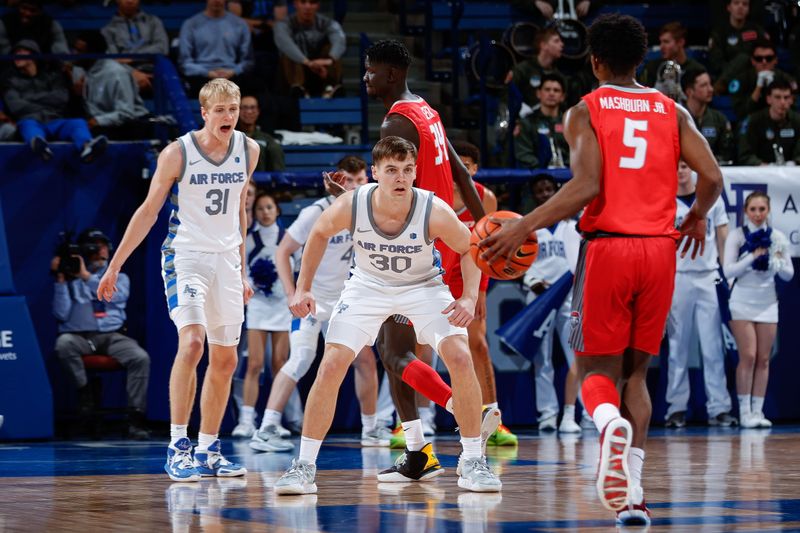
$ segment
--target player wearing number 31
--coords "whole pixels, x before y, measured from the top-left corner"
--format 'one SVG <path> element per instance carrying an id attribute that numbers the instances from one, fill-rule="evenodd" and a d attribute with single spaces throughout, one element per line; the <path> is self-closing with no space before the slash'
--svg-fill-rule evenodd
<path id="1" fill-rule="evenodd" d="M 178 349 L 170 377 L 171 441 L 167 450 L 166 472 L 173 481 L 197 481 L 202 476 L 241 476 L 247 472 L 244 468 L 225 459 L 217 435 L 228 399 L 245 304 L 253 293 L 246 279 L 244 238 L 247 218 L 245 212 L 246 184 L 258 161 L 259 146 L 242 133 L 234 130 L 239 115 L 240 89 L 225 78 L 207 82 L 198 95 L 205 127 L 198 131 L 189 132 L 162 150 L 146 199 L 133 215 L 118 249 L 99 285 L 97 298 L 110 300 L 115 290 L 117 276 L 124 262 L 148 234 L 168 194 L 171 207 L 168 235 L 162 247 L 162 265 L 169 313 L 178 330 Z M 198 446 L 193 457 L 187 428 L 196 390 L 196 367 L 202 355 L 206 337 L 209 343 L 209 364 L 201 394 L 201 419 Z"/>
<path id="2" fill-rule="evenodd" d="M 574 349 L 584 404 L 601 434 L 601 453 L 596 486 L 602 505 L 616 513 L 622 524 L 650 523 L 641 484 L 645 440 L 652 411 L 646 385 L 646 372 L 651 354 L 658 353 L 672 296 L 676 266 L 675 246 L 679 236 L 686 239 L 681 252 L 703 253 L 707 215 L 722 190 L 722 176 L 714 157 L 688 112 L 654 89 L 638 86 L 634 75 L 647 50 L 647 35 L 642 25 L 632 17 L 615 14 L 598 17 L 588 32 L 592 68 L 601 85 L 566 114 L 565 134 L 570 146 L 573 177 L 547 202 L 518 221 L 507 221 L 501 230 L 483 241 L 489 262 L 498 254 L 511 255 L 531 232 L 567 218 L 587 206 L 577 226 L 583 235 L 573 296 L 571 345 Z M 696 198 L 677 232 L 674 228 L 677 186 L 676 173 L 681 156 L 697 174 Z"/>

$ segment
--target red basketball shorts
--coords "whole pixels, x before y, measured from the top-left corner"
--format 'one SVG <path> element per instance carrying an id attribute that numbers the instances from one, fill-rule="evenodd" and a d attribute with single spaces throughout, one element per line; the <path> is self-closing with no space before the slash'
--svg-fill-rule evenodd
<path id="1" fill-rule="evenodd" d="M 671 238 L 600 237 L 582 243 L 576 275 L 571 318 L 573 328 L 569 342 L 577 355 L 620 355 L 629 347 L 652 355 L 659 352 L 673 293 L 676 265 L 676 241 Z"/>

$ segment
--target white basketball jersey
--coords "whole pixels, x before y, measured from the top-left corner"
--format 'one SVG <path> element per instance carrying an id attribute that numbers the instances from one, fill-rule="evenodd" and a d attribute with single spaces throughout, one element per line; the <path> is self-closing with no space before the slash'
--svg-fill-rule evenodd
<path id="1" fill-rule="evenodd" d="M 413 196 L 412 204 L 404 226 L 396 236 L 387 235 L 378 228 L 373 216 L 372 198 L 379 185 L 373 183 L 362 186 L 353 195 L 353 213 L 351 231 L 353 236 L 355 255 L 355 266 L 353 270 L 353 278 L 375 285 L 396 287 L 423 284 L 438 278 L 440 283 L 442 271 L 440 256 L 428 234 L 429 220 L 432 208 L 433 192 L 412 188 Z"/>
<path id="2" fill-rule="evenodd" d="M 680 258 L 681 246 L 677 252 L 677 272 L 704 272 L 718 270 L 718 253 L 716 237 L 716 227 L 727 224 L 729 222 L 724 203 L 720 196 L 713 205 L 707 216 L 707 227 L 704 253 L 693 259 L 689 253 L 684 257 Z M 680 226 L 695 200 L 695 194 L 677 198 L 676 227 Z"/>
<path id="3" fill-rule="evenodd" d="M 575 247 L 579 241 L 579 237 L 575 228 L 575 221 L 560 221 L 555 225 L 548 228 L 543 228 L 536 231 L 537 238 L 539 246 L 537 258 L 525 274 L 524 282 L 527 286 L 534 280 L 542 280 L 549 284 L 553 284 L 566 272 L 575 269 L 570 264 L 569 246 Z"/>
<path id="4" fill-rule="evenodd" d="M 162 247 L 167 248 L 206 252 L 224 252 L 238 247 L 242 241 L 239 216 L 241 192 L 248 178 L 248 154 L 245 133 L 234 131 L 226 156 L 218 164 L 201 151 L 193 132 L 189 132 L 178 139 L 183 158 L 183 169 L 172 189 L 170 198 L 171 212 L 169 223 L 169 233 Z"/>
<path id="5" fill-rule="evenodd" d="M 312 282 L 312 292 L 318 300 L 337 300 L 352 267 L 353 249 L 352 235 L 347 229 L 330 238 L 319 266 Z M 315 202 L 301 211 L 296 219 L 286 232 L 299 244 L 304 245 L 309 237 L 312 227 L 324 210 L 328 208 L 333 202 L 333 197 L 326 197 Z"/>

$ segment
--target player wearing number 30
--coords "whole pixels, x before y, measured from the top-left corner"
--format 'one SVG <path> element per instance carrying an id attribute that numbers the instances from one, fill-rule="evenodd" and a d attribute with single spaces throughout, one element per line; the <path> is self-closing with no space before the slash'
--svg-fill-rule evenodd
<path id="1" fill-rule="evenodd" d="M 435 348 L 448 368 L 452 381 L 455 416 L 461 429 L 463 450 L 458 467 L 460 487 L 475 491 L 500 491 L 501 484 L 488 467 L 483 456 L 480 437 L 481 395 L 468 346 L 466 327 L 473 319 L 481 274 L 468 255 L 469 232 L 449 206 L 430 192 L 411 187 L 415 179 L 417 150 L 412 143 L 402 138 L 390 136 L 378 141 L 373 150 L 373 175 L 379 183 L 363 186 L 338 198 L 317 220 L 305 247 L 297 288 L 290 304 L 293 314 L 299 317 L 317 313 L 311 284 L 328 240 L 348 227 L 353 236 L 355 264 L 351 278 L 347 281 L 330 320 L 323 359 L 308 398 L 299 457 L 275 485 L 277 494 L 303 494 L 316 492 L 315 463 L 320 446 L 333 418 L 338 390 L 350 364 L 364 346 L 373 344 L 383 322 L 392 315 L 399 314 L 409 318 L 420 341 Z M 435 239 L 440 239 L 461 257 L 464 285 L 463 296 L 455 301 L 442 280 L 442 272 L 433 247 Z M 421 461 L 428 461 L 426 454 L 418 454 Z"/>
<path id="2" fill-rule="evenodd" d="M 246 221 L 245 206 L 246 184 L 258 161 L 259 145 L 234 129 L 239 116 L 240 90 L 234 83 L 224 79 L 213 79 L 200 90 L 199 97 L 204 126 L 201 130 L 188 133 L 162 150 L 147 197 L 132 217 L 119 247 L 99 285 L 98 298 L 109 300 L 114 295 L 117 275 L 124 262 L 148 233 L 169 194 L 171 207 L 169 232 L 162 247 L 162 262 L 168 308 L 178 331 L 178 350 L 170 378 L 171 441 L 167 451 L 166 473 L 175 481 L 197 481 L 202 476 L 243 476 L 247 470 L 223 457 L 217 436 L 229 395 L 245 304 L 253 293 L 244 274 Z M 209 344 L 209 364 L 201 394 L 201 418 L 198 446 L 193 457 L 187 428 L 196 390 L 196 367 L 202 355 L 206 337 Z"/>

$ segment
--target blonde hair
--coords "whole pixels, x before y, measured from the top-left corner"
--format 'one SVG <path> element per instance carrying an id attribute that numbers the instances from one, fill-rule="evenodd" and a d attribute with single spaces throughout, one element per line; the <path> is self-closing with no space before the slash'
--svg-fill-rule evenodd
<path id="1" fill-rule="evenodd" d="M 207 108 L 209 103 L 222 98 L 228 97 L 234 99 L 239 103 L 241 100 L 241 93 L 239 87 L 231 81 L 223 78 L 217 78 L 211 80 L 204 85 L 199 92 L 198 98 L 202 108 Z"/>

